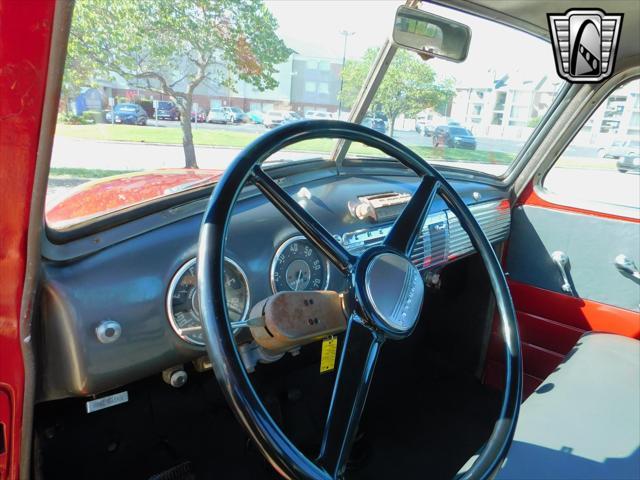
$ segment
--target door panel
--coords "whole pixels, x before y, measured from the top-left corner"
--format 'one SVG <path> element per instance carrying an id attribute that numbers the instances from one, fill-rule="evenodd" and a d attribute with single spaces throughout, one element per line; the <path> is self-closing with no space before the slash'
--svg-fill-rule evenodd
<path id="1" fill-rule="evenodd" d="M 507 270 L 513 280 L 543 289 L 563 294 L 560 268 L 551 259 L 552 252 L 561 251 L 567 254 L 570 262 L 566 272 L 572 288 L 574 296 L 638 312 L 640 303 L 640 291 L 638 280 L 622 274 L 613 263 L 617 255 L 623 254 L 638 263 L 640 254 L 640 224 L 585 214 L 549 209 L 536 206 L 523 205 L 513 210 L 512 231 L 507 262 Z"/>
<path id="2" fill-rule="evenodd" d="M 640 252 L 640 225 L 636 220 L 571 209 L 544 203 L 528 188 L 527 201 L 514 209 L 512 217 L 512 230 L 505 262 L 505 269 L 519 324 L 523 354 L 524 386 L 525 398 L 532 393 L 565 357 L 583 334 L 590 331 L 608 332 L 640 339 L 640 286 L 636 280 L 619 272 L 614 263 L 614 258 L 622 252 L 638 263 Z M 491 337 L 486 366 L 485 383 L 502 388 L 503 368 L 502 340 L 496 329 Z M 551 253 L 557 250 L 565 252 L 571 261 L 568 276 L 574 295 L 562 291 L 562 278 L 559 268 L 551 259 Z"/>

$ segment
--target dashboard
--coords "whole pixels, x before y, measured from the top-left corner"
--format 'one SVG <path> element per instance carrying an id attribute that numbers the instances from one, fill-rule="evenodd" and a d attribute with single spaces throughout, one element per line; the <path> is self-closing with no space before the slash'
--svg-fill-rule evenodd
<path id="1" fill-rule="evenodd" d="M 199 199 L 79 241 L 75 245 L 49 246 L 43 250 L 49 260 L 45 261 L 42 290 L 42 370 L 38 396 L 42 400 L 96 394 L 206 356 L 197 297 L 196 259 L 201 218 L 207 199 Z M 234 210 L 225 247 L 225 291 L 228 316 L 233 332 L 242 333 L 253 305 L 275 293 L 287 290 L 345 290 L 346 278 L 261 195 L 247 186 Z M 395 217 L 417 186 L 417 179 L 401 170 L 383 174 L 366 174 L 359 170 L 338 172 L 323 169 L 302 175 L 289 175 L 278 182 L 352 253 L 357 254 L 383 241 Z M 422 273 L 443 267 L 448 263 L 473 253 L 473 246 L 457 219 L 439 197 L 434 203 L 412 253 L 412 260 Z M 499 243 L 507 238 L 510 226 L 510 207 L 507 192 L 498 187 L 470 180 L 451 180 L 492 242 Z"/>

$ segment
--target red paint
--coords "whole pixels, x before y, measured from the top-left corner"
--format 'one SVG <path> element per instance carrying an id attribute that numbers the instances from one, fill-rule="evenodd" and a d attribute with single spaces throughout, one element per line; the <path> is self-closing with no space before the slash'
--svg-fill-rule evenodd
<path id="1" fill-rule="evenodd" d="M 522 312 L 583 331 L 596 331 L 613 333 L 633 338 L 640 338 L 640 313 L 590 300 L 582 299 L 546 290 L 515 281 L 509 279 L 509 284 L 516 309 L 518 313 Z"/>
<path id="2" fill-rule="evenodd" d="M 19 466 L 24 384 L 24 367 L 22 359 L 19 324 L 26 260 L 29 217 L 47 71 L 55 0 L 0 0 L 0 200 L 4 208 L 0 217 L 0 276 L 2 283 L 0 290 L 0 421 L 4 424 L 6 439 L 6 453 L 0 456 L 0 478 L 14 480 L 19 478 Z"/>
<path id="3" fill-rule="evenodd" d="M 103 215 L 129 207 L 190 189 L 201 187 L 211 184 L 221 176 L 222 171 L 218 170 L 168 169 L 126 174 L 86 183 L 78 187 L 68 196 L 58 203 L 52 206 L 47 206 L 46 219 L 48 224 L 55 228 L 63 228 L 71 224 L 79 223 L 87 219 Z"/>
<path id="4" fill-rule="evenodd" d="M 605 218 L 619 220 L 636 223 L 640 223 L 640 218 L 629 217 L 602 212 L 583 209 L 561 204 L 552 203 L 540 197 L 537 193 L 533 183 L 530 183 L 521 194 L 518 205 L 528 205 L 542 207 L 554 210 L 566 211 L 576 213 Z"/>

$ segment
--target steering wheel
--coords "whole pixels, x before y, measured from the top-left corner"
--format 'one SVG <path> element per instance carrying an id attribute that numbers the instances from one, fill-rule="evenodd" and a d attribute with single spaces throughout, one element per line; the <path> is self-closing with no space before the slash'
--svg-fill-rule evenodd
<path id="1" fill-rule="evenodd" d="M 287 124 L 265 134 L 246 147 L 233 161 L 213 191 L 201 225 L 198 259 L 198 292 L 207 348 L 215 374 L 231 408 L 264 455 L 281 475 L 287 478 L 333 479 L 342 477 L 363 410 L 378 356 L 385 341 L 401 341 L 411 335 L 420 316 L 424 293 L 424 285 L 418 270 L 408 259 L 434 199 L 438 193 L 458 218 L 484 263 L 496 300 L 504 340 L 505 370 L 505 389 L 501 410 L 490 437 L 473 465 L 461 478 L 468 479 L 489 478 L 501 467 L 512 441 L 520 406 L 522 378 L 521 355 L 516 317 L 503 271 L 490 243 L 461 197 L 441 174 L 411 150 L 386 135 L 360 125 L 334 120 L 314 120 Z M 238 352 L 228 318 L 224 292 L 224 249 L 231 212 L 241 190 L 247 181 L 253 183 L 275 207 L 347 277 L 349 286 L 345 298 L 349 316 L 319 455 L 316 459 L 307 458 L 285 435 L 272 418 L 254 389 Z M 274 153 L 294 143 L 317 138 L 337 138 L 358 142 L 377 149 L 396 159 L 422 179 L 411 199 L 394 223 L 382 244 L 371 248 L 358 257 L 354 256 L 261 168 L 264 160 Z"/>

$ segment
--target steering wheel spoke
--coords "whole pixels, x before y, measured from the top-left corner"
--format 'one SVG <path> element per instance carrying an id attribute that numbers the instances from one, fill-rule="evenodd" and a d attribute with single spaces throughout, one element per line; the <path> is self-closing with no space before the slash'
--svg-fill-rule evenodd
<path id="1" fill-rule="evenodd" d="M 303 208 L 263 170 L 258 166 L 254 166 L 252 178 L 256 186 L 275 207 L 299 230 L 344 274 L 349 273 L 357 258 L 352 255 L 310 214 Z"/>
<path id="2" fill-rule="evenodd" d="M 317 461 L 329 474 L 333 478 L 337 478 L 342 474 L 352 446 L 365 405 L 366 399 L 382 344 L 382 340 L 368 328 L 364 326 L 356 316 L 352 314 L 345 334 L 343 347 L 323 436 L 320 453 Z"/>
<path id="3" fill-rule="evenodd" d="M 406 255 L 410 255 L 414 245 L 423 227 L 424 221 L 439 190 L 441 185 L 438 179 L 429 175 L 425 175 L 411 199 L 393 225 L 385 240 L 385 245 L 402 252 Z"/>

